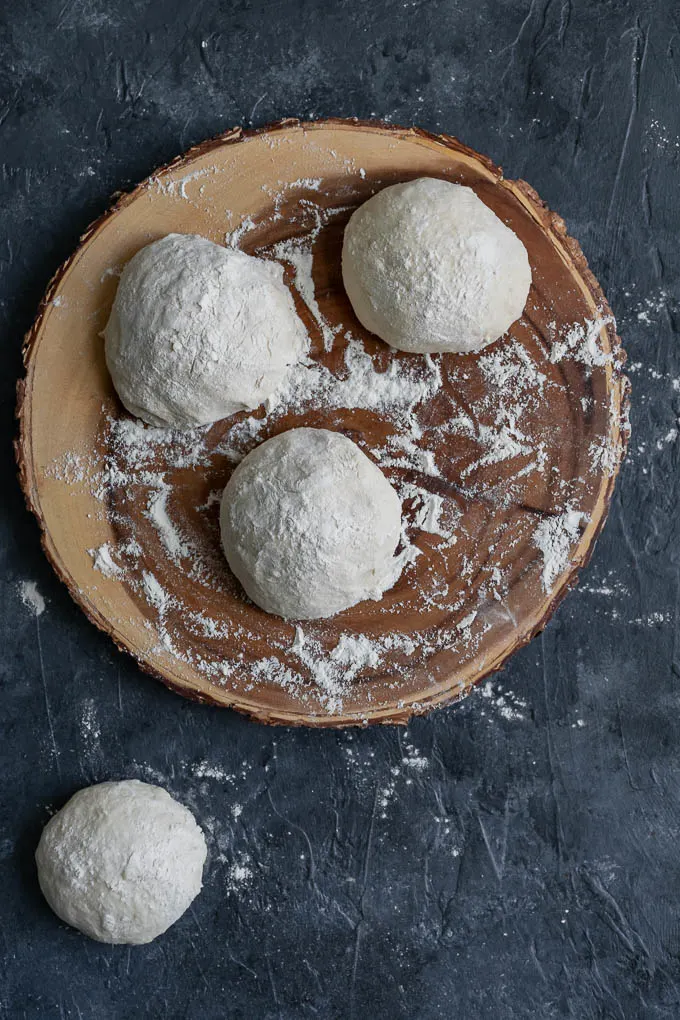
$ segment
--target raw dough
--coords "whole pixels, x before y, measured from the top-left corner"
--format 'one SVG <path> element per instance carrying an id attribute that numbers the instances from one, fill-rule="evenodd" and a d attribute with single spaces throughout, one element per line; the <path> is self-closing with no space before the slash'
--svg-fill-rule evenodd
<path id="1" fill-rule="evenodd" d="M 173 799 L 164 789 L 135 780 L 107 782 L 79 790 L 45 826 L 36 853 L 39 882 L 48 903 L 61 919 L 98 941 L 119 944 L 146 944 L 161 934 L 183 914 L 201 889 L 206 850 L 205 838 L 190 811 Z"/>
<path id="2" fill-rule="evenodd" d="M 469 188 L 438 179 L 424 178 L 384 188 L 355 211 L 345 229 L 342 262 L 344 286 L 360 323 L 394 347 L 409 352 L 475 352 L 499 338 L 523 312 L 532 278 L 526 249 L 517 236 Z"/>
<path id="3" fill-rule="evenodd" d="M 214 243 L 196 235 L 171 234 L 143 248 L 130 261 L 123 271 L 105 335 L 107 364 L 120 399 L 131 413 L 152 425 L 185 428 L 210 423 L 245 409 L 255 408 L 272 395 L 288 373 L 289 367 L 307 351 L 308 337 L 283 280 L 282 266 Z"/>
<path id="4" fill-rule="evenodd" d="M 398 496 L 379 468 L 347 437 L 324 429 L 298 428 L 273 437 L 247 455 L 234 472 L 225 489 L 221 507 L 222 542 L 229 565 L 253 601 L 263 609 L 286 618 L 305 619 L 328 617 L 367 598 L 378 600 L 395 583 L 401 569 L 394 555 L 401 533 L 401 504 Z"/>

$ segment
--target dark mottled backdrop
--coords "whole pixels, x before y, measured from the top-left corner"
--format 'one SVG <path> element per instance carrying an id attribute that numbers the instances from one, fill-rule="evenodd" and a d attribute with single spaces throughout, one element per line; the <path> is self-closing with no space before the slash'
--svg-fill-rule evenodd
<path id="1" fill-rule="evenodd" d="M 223 0 L 5 0 L 0 9 L 0 265 L 2 534 L 0 867 L 0 1016 L 79 1018 L 386 1018 L 541 1018 L 676 1018 L 680 1016 L 680 689 L 677 468 L 680 397 L 680 10 L 675 0 Z M 545 632 L 482 691 L 409 727 L 341 733 L 268 730 L 230 713 L 189 704 L 144 675 L 85 620 L 51 572 L 17 486 L 10 444 L 22 338 L 47 280 L 115 190 L 126 188 L 193 143 L 234 125 L 259 125 L 286 115 L 380 117 L 454 134 L 532 183 L 579 239 L 618 316 L 634 383 L 632 444 L 608 523 L 588 571 Z M 60 924 L 39 897 L 33 849 L 48 814 L 81 785 L 126 775 L 155 779 L 192 807 L 209 834 L 211 853 L 204 892 L 173 930 L 149 947 L 102 947 Z"/>

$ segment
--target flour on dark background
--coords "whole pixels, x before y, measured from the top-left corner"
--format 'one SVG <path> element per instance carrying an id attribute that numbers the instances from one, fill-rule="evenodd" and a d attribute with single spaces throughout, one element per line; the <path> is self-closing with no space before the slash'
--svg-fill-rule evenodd
<path id="1" fill-rule="evenodd" d="M 420 0 L 151 3 L 134 0 L 29 0 L 0 9 L 0 329 L 2 336 L 2 616 L 3 772 L 0 845 L 2 938 L 0 1016 L 25 1017 L 381 1018 L 673 1018 L 680 1015 L 679 788 L 678 507 L 679 320 L 680 18 L 668 0 Z M 232 125 L 259 125 L 286 115 L 378 117 L 454 134 L 533 185 L 579 240 L 612 305 L 631 361 L 633 436 L 610 516 L 589 569 L 542 636 L 513 658 L 502 674 L 461 704 L 408 726 L 343 733 L 272 730 L 182 700 L 145 676 L 86 621 L 49 569 L 17 485 L 10 446 L 21 343 L 48 279 L 111 197 L 189 146 Z M 32 857 L 41 826 L 75 789 L 88 783 L 129 776 L 162 783 L 196 812 L 210 842 L 204 894 L 166 937 L 139 949 L 99 946 L 60 924 L 39 896 Z"/>

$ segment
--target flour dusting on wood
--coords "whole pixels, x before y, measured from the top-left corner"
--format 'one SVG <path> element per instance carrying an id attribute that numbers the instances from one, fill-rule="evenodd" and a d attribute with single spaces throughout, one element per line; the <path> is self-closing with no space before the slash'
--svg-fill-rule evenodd
<path id="1" fill-rule="evenodd" d="M 558 366 L 567 360 L 578 363 L 587 379 L 612 361 L 601 345 L 602 329 L 612 321 L 604 316 L 550 328 L 548 347 L 531 334 L 526 341 L 505 337 L 476 357 L 395 355 L 384 344 L 372 349 L 349 324 L 330 320 L 315 284 L 315 252 L 324 229 L 346 211 L 344 205 L 328 208 L 316 203 L 323 181 L 301 178 L 272 197 L 272 222 L 281 220 L 284 197 L 296 192 L 309 229 L 256 252 L 288 267 L 288 279 L 306 310 L 316 345 L 263 407 L 212 426 L 181 432 L 149 427 L 122 415 L 113 405 L 104 409 L 97 443 L 103 455 L 70 449 L 48 467 L 46 475 L 71 487 L 85 487 L 99 501 L 102 541 L 87 551 L 92 563 L 94 589 L 100 576 L 124 585 L 143 606 L 150 650 L 181 661 L 215 685 L 246 692 L 261 683 L 277 687 L 316 714 L 343 713 L 356 684 L 379 679 L 383 691 L 398 692 L 405 677 L 426 669 L 434 657 L 455 651 L 461 663 L 471 662 L 489 631 L 511 628 L 515 618 L 511 606 L 516 548 L 522 547 L 536 578 L 537 598 L 549 596 L 569 564 L 588 520 L 584 499 L 598 477 L 616 472 L 621 445 L 595 438 L 579 475 L 571 478 L 559 473 L 560 437 L 545 422 L 545 404 L 564 391 Z M 219 613 L 220 598 L 244 601 L 218 547 L 217 512 L 223 486 L 233 465 L 287 421 L 316 423 L 318 415 L 331 416 L 329 427 L 344 428 L 361 444 L 366 422 L 381 422 L 380 441 L 365 447 L 398 491 L 403 505 L 403 533 L 399 554 L 405 582 L 401 601 L 384 598 L 377 624 L 364 631 L 313 620 L 297 626 L 273 618 L 269 654 L 253 659 L 247 651 L 259 638 L 236 612 Z M 488 684 L 481 691 L 506 720 L 522 719 L 523 704 Z M 226 244 L 238 247 L 255 235 L 259 225 L 247 217 L 226 236 Z M 199 183 L 191 176 L 174 186 L 176 198 L 189 201 Z M 244 858 L 229 879 L 234 889 L 251 879 L 250 865 Z M 24 581 L 21 596 L 39 615 L 45 600 Z M 217 766 L 198 763 L 193 767 L 196 777 L 224 781 Z M 398 625 L 402 602 L 420 622 L 404 631 Z M 404 770 L 427 768 L 427 761 L 408 751 L 402 764 Z M 200 604 L 184 602 L 179 576 L 189 583 Z M 202 493 L 189 513 L 182 501 L 184 489 Z M 582 397 L 582 414 L 594 413 L 593 397 Z M 380 804 L 385 810 L 393 794 L 388 787 Z M 493 540 L 486 537 L 490 520 L 496 520 Z M 472 403 L 462 397 L 468 390 L 477 394 Z"/>

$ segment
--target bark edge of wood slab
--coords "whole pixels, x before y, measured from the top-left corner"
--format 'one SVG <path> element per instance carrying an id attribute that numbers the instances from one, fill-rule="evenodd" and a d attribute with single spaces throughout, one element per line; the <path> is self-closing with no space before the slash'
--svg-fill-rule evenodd
<path id="1" fill-rule="evenodd" d="M 234 129 L 194 147 L 124 194 L 84 232 L 78 248 L 51 279 L 23 348 L 25 376 L 16 386 L 19 433 L 14 445 L 25 502 L 38 520 L 43 548 L 56 573 L 89 619 L 136 659 L 142 669 L 188 699 L 232 708 L 264 723 L 334 727 L 400 722 L 462 697 L 475 683 L 500 669 L 510 655 L 540 633 L 588 560 L 605 520 L 626 446 L 629 384 L 622 372 L 625 358 L 606 299 L 577 242 L 526 182 L 505 180 L 499 167 L 450 136 L 375 122 L 331 119 L 307 123 L 289 119 L 253 131 Z M 481 516 L 478 531 L 462 544 L 493 543 L 494 528 L 508 530 L 511 514 L 518 514 L 518 563 L 509 583 L 508 608 L 516 624 L 491 624 L 472 651 L 444 645 L 428 659 L 405 665 L 387 657 L 384 665 L 355 680 L 341 710 L 334 715 L 268 682 L 234 687 L 214 682 L 189 663 L 149 647 L 149 622 L 143 603 L 123 580 L 95 574 L 88 551 L 113 538 L 113 525 L 87 487 L 70 487 L 52 475 L 50 466 L 68 450 L 83 451 L 94 461 L 107 453 L 101 446 L 102 406 L 116 406 L 98 335 L 106 321 L 117 283 L 110 266 L 119 266 L 144 244 L 170 231 L 200 233 L 219 242 L 249 214 L 257 225 L 243 246 L 246 251 L 294 235 L 306 179 L 322 181 L 313 196 L 329 208 L 347 206 L 346 214 L 329 219 L 314 269 L 326 281 L 316 294 L 331 325 L 351 315 L 340 277 L 339 254 L 343 225 L 352 210 L 379 186 L 419 176 L 438 176 L 470 185 L 521 236 L 529 252 L 535 280 L 524 317 L 509 330 L 509 339 L 545 356 L 547 316 L 557 312 L 558 327 L 590 317 L 603 319 L 599 335 L 605 363 L 591 368 L 573 360 L 554 365 L 553 396 L 535 422 L 557 438 L 547 457 L 576 491 L 587 522 L 564 568 L 547 593 L 541 586 L 541 563 L 520 514 L 550 515 L 551 483 L 528 482 L 527 503 Z M 329 649 L 342 632 L 375 634 L 423 629 L 414 594 L 420 578 L 417 565 L 380 604 L 364 603 L 326 622 Z M 373 415 L 337 410 L 282 418 L 260 440 L 301 423 L 333 427 L 364 440 L 367 447 L 385 437 L 384 425 Z M 278 648 L 287 625 L 245 602 L 222 604 L 225 619 L 246 619 L 256 635 L 253 662 Z M 466 396 L 474 402 L 481 391 L 474 356 L 445 355 L 453 374 L 464 356 L 472 377 Z M 351 330 L 376 358 L 407 357 L 392 353 L 351 319 Z M 455 635 L 457 625 L 475 606 L 473 587 L 470 603 L 430 628 Z M 455 587 L 462 549 L 442 557 L 442 578 Z M 596 470 L 585 469 L 593 442 L 608 450 L 608 462 Z M 423 536 L 421 562 L 430 570 L 436 554 L 429 537 Z M 271 220 L 272 194 L 282 195 L 282 220 Z M 337 368 L 344 351 L 339 340 L 326 363 Z M 455 436 L 448 439 L 453 461 L 458 453 Z M 397 603 L 410 601 L 401 617 Z M 189 604 L 195 593 L 181 589 Z M 385 630 L 385 612 L 393 624 Z"/>

